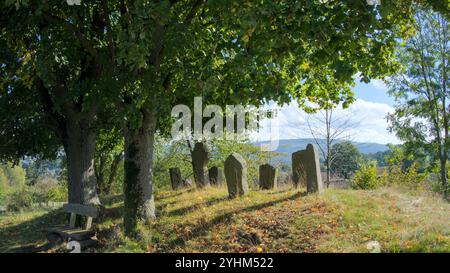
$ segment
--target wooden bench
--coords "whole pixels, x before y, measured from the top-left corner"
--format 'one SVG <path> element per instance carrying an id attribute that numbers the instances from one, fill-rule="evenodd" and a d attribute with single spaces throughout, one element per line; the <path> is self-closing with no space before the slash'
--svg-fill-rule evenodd
<path id="1" fill-rule="evenodd" d="M 50 244 L 55 245 L 65 242 L 72 241 L 78 241 L 82 247 L 86 247 L 95 244 L 97 240 L 93 240 L 92 237 L 95 236 L 95 232 L 91 229 L 92 227 L 92 222 L 94 218 L 97 218 L 98 214 L 98 210 L 96 207 L 83 205 L 79 204 L 64 204 L 62 210 L 65 212 L 70 213 L 70 219 L 68 225 L 62 225 L 50 227 L 45 230 L 47 232 L 46 236 L 50 243 Z M 77 216 L 82 216 L 86 217 L 86 221 L 85 225 L 81 228 L 77 226 Z"/>

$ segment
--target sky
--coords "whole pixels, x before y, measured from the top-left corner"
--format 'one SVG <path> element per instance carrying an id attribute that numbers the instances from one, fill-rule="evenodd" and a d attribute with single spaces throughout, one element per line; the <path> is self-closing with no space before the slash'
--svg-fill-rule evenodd
<path id="1" fill-rule="evenodd" d="M 339 120 L 344 121 L 348 121 L 349 126 L 344 134 L 342 134 L 342 138 L 354 141 L 387 144 L 389 143 L 398 144 L 402 142 L 393 134 L 389 133 L 387 129 L 388 125 L 386 115 L 394 111 L 394 100 L 387 93 L 387 86 L 380 80 L 373 80 L 369 84 L 361 83 L 357 83 L 353 89 L 355 94 L 356 100 L 348 109 L 337 108 L 333 114 L 340 125 Z M 289 105 L 279 108 L 278 117 L 277 121 L 272 121 L 264 120 L 262 123 L 262 129 L 254 137 L 259 141 L 274 139 L 285 139 L 308 138 L 312 137 L 308 124 L 308 120 L 312 128 L 324 128 L 320 121 L 320 113 L 312 117 L 299 109 L 296 102 L 293 102 Z M 272 126 L 268 126 L 269 122 L 272 122 Z"/>

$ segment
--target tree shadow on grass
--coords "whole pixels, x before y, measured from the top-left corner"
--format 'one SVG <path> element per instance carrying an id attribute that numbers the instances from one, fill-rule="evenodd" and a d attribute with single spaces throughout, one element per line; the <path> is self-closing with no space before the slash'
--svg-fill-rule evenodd
<path id="1" fill-rule="evenodd" d="M 16 225 L 0 228 L 0 252 L 32 252 L 45 251 L 46 247 L 42 243 L 46 242 L 46 238 L 44 230 L 50 226 L 64 223 L 67 219 L 67 214 L 62 212 L 61 210 L 52 210 L 43 215 L 21 223 Z"/>
<path id="2" fill-rule="evenodd" d="M 185 207 L 174 210 L 166 214 L 165 215 L 169 217 L 174 216 L 180 216 L 188 213 L 192 211 L 201 207 L 207 207 L 212 206 L 223 201 L 229 200 L 229 197 L 220 197 L 222 198 L 217 198 L 201 203 L 200 203 Z"/>
<path id="3" fill-rule="evenodd" d="M 193 187 L 192 187 L 186 190 L 178 190 L 173 192 L 169 194 L 159 195 L 161 196 L 156 196 L 155 200 L 158 201 L 162 201 L 162 200 L 171 198 L 179 196 L 185 193 L 188 193 L 193 191 L 197 189 Z"/>
<path id="4" fill-rule="evenodd" d="M 307 192 L 299 192 L 290 196 L 268 202 L 230 211 L 215 217 L 208 222 L 199 224 L 193 227 L 190 232 L 189 236 L 179 236 L 170 242 L 169 243 L 169 247 L 184 246 L 185 242 L 202 236 L 207 234 L 208 231 L 218 224 L 230 222 L 235 214 L 249 212 L 258 210 L 273 206 L 277 204 L 285 202 L 290 201 L 306 196 Z"/>
<path id="5" fill-rule="evenodd" d="M 196 190 L 196 188 L 191 188 L 187 189 L 171 192 L 170 194 L 165 194 L 161 196 L 157 196 L 155 199 L 156 203 L 156 212 L 157 216 L 166 215 L 165 210 L 168 205 L 172 205 L 178 202 L 177 200 L 164 202 L 164 200 L 177 197 L 183 194 L 191 192 Z M 123 205 L 111 208 L 107 208 L 103 207 L 100 214 L 100 221 L 108 218 L 115 219 L 122 217 L 123 209 Z M 204 205 L 209 206 L 226 199 L 227 198 L 219 198 L 221 199 L 206 202 L 203 204 L 194 205 L 190 207 L 177 210 L 177 212 L 170 213 L 169 216 L 177 215 L 181 215 L 186 213 L 191 210 L 200 205 Z M 124 195 L 113 195 L 102 198 L 102 203 L 104 206 L 111 205 L 124 201 Z"/>
<path id="6" fill-rule="evenodd" d="M 280 188 L 275 190 L 271 192 L 268 192 L 266 193 L 272 195 L 279 194 L 295 190 L 296 189 L 294 189 L 290 187 L 288 188 Z M 262 190 L 260 191 L 264 191 L 266 190 Z"/>
<path id="7" fill-rule="evenodd" d="M 100 213 L 99 216 L 98 221 L 101 222 L 109 218 L 115 220 L 121 218 L 123 215 L 123 205 L 119 206 L 110 208 L 103 208 Z"/>
<path id="8" fill-rule="evenodd" d="M 117 195 L 112 195 L 104 197 L 101 200 L 102 205 L 106 206 L 107 205 L 112 205 L 116 203 L 118 203 L 124 201 L 124 197 L 123 194 L 119 194 Z"/>
<path id="9" fill-rule="evenodd" d="M 99 216 L 99 222 L 101 222 L 107 219 L 117 220 L 123 217 L 123 208 L 124 210 L 123 204 L 119 206 L 110 208 L 102 208 L 101 212 Z M 156 216 L 159 217 L 167 214 L 165 212 L 167 206 L 176 203 L 176 201 L 170 201 L 172 202 L 162 203 L 156 203 Z"/>

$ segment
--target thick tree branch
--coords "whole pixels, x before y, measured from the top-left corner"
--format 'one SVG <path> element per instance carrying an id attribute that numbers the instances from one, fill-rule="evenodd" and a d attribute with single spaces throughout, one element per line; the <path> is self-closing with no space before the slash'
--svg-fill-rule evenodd
<path id="1" fill-rule="evenodd" d="M 50 23 L 57 24 L 62 26 L 66 29 L 74 34 L 80 42 L 83 48 L 93 56 L 97 56 L 97 52 L 95 48 L 94 48 L 89 40 L 81 33 L 77 27 L 62 18 L 59 17 L 49 13 L 43 13 L 43 16 L 44 20 Z"/>
<path id="2" fill-rule="evenodd" d="M 44 85 L 44 83 L 40 77 L 36 77 L 35 82 L 35 86 L 39 96 L 43 110 L 48 121 L 51 126 L 57 133 L 57 134 L 61 139 L 64 142 L 66 131 L 66 122 L 63 116 L 61 116 L 58 112 L 54 110 L 54 103 L 47 88 Z"/>
<path id="3" fill-rule="evenodd" d="M 186 17 L 184 21 L 185 24 L 188 25 L 189 25 L 194 18 L 197 13 L 199 9 L 202 5 L 204 2 L 204 0 L 197 0 L 194 4 L 189 12 Z"/>

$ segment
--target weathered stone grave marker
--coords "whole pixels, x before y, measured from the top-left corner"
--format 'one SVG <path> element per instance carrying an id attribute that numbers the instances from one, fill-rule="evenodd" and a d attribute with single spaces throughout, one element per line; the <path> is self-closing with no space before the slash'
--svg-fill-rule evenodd
<path id="1" fill-rule="evenodd" d="M 277 187 L 278 170 L 276 168 L 269 164 L 264 164 L 259 166 L 259 176 L 260 188 L 268 190 L 269 189 L 273 189 Z"/>
<path id="2" fill-rule="evenodd" d="M 209 181 L 211 185 L 218 185 L 216 186 L 222 185 L 224 178 L 224 174 L 222 168 L 216 166 L 212 166 L 208 171 Z"/>
<path id="3" fill-rule="evenodd" d="M 193 151 L 192 152 L 192 162 L 194 174 L 195 181 L 198 187 L 203 187 L 207 185 L 208 181 L 205 176 L 206 171 L 206 167 L 209 160 L 208 156 L 208 152 L 203 142 L 197 142 L 194 147 Z"/>
<path id="4" fill-rule="evenodd" d="M 320 168 L 319 155 L 316 147 L 312 144 L 308 144 L 305 150 L 301 150 L 296 152 L 292 154 L 292 162 L 293 182 L 296 188 L 301 183 L 305 183 L 307 188 L 307 193 L 321 192 L 323 188 L 321 175 Z"/>
<path id="5" fill-rule="evenodd" d="M 181 175 L 181 172 L 179 168 L 170 168 L 169 170 L 171 182 L 172 188 L 174 190 L 181 189 L 179 188 L 183 187 L 183 183 Z"/>
<path id="6" fill-rule="evenodd" d="M 235 197 L 244 195 L 248 192 L 247 173 L 247 165 L 245 160 L 240 154 L 236 153 L 232 153 L 225 161 L 225 176 L 227 184 L 229 194 L 230 198 L 235 198 Z"/>

